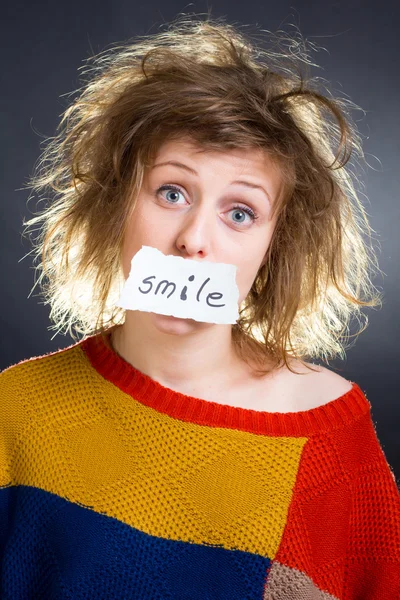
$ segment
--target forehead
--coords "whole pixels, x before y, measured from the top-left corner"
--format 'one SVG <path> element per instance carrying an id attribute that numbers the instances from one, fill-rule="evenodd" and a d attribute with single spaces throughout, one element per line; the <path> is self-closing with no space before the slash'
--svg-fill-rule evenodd
<path id="1" fill-rule="evenodd" d="M 205 168 L 214 166 L 217 169 L 221 168 L 225 169 L 240 170 L 241 174 L 256 174 L 260 176 L 271 175 L 272 170 L 278 175 L 280 170 L 277 161 L 273 159 L 268 152 L 259 148 L 224 148 L 218 149 L 202 146 L 189 138 L 182 138 L 167 141 L 161 144 L 154 154 L 154 158 L 151 162 L 151 166 L 161 162 L 172 160 L 181 161 L 185 159 L 197 167 Z"/>

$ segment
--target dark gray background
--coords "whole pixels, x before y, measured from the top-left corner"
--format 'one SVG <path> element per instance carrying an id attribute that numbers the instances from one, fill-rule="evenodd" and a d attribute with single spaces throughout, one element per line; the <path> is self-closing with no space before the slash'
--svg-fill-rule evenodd
<path id="1" fill-rule="evenodd" d="M 1 267 L 5 277 L 1 302 L 2 344 L 0 370 L 25 358 L 42 355 L 74 343 L 71 338 L 49 331 L 49 309 L 35 293 L 27 299 L 35 279 L 31 257 L 18 262 L 31 248 L 21 237 L 22 218 L 32 216 L 27 207 L 28 190 L 21 190 L 38 159 L 42 136 L 53 135 L 68 99 L 59 97 L 79 87 L 78 69 L 89 55 L 97 53 L 113 42 L 125 40 L 135 35 L 155 32 L 162 23 L 169 21 L 181 13 L 205 13 L 210 9 L 213 17 L 225 16 L 228 22 L 255 25 L 274 31 L 281 28 L 290 33 L 292 24 L 298 26 L 303 36 L 325 48 L 314 55 L 314 60 L 324 68 L 312 72 L 331 81 L 330 89 L 346 95 L 367 112 L 354 114 L 364 139 L 363 147 L 370 166 L 365 173 L 366 209 L 381 246 L 378 256 L 380 266 L 385 275 L 374 280 L 375 285 L 384 292 L 384 304 L 381 310 L 365 309 L 370 324 L 347 353 L 346 361 L 331 361 L 328 366 L 359 385 L 370 401 L 377 433 L 388 460 L 398 479 L 400 475 L 399 396 L 400 372 L 398 299 L 400 290 L 399 259 L 399 80 L 397 75 L 399 58 L 398 25 L 400 18 L 399 5 L 388 1 L 366 2 L 352 0 L 333 2 L 294 1 L 290 2 L 217 0 L 213 3 L 198 1 L 190 4 L 169 0 L 148 0 L 142 3 L 117 0 L 109 1 L 27 2 L 9 4 L 1 19 L 2 64 L 1 69 L 1 174 L 2 192 Z M 28 205 L 31 211 L 37 206 L 34 200 Z"/>

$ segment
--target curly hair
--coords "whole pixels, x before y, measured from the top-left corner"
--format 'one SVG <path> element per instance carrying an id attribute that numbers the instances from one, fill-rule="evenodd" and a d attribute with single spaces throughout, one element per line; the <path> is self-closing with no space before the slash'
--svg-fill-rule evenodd
<path id="1" fill-rule="evenodd" d="M 285 192 L 274 202 L 272 218 L 278 216 L 265 264 L 261 266 L 248 294 L 239 308 L 239 319 L 232 327 L 232 342 L 245 362 L 258 365 L 254 372 L 257 377 L 269 372 L 265 358 L 290 367 L 288 359 L 344 357 L 344 344 L 352 315 L 360 316 L 360 308 L 382 305 L 380 294 L 371 281 L 371 272 L 378 267 L 375 251 L 363 237 L 373 232 L 355 186 L 360 182 L 351 167 L 364 158 L 359 135 L 349 111 L 357 106 L 352 101 L 333 97 L 317 77 L 310 77 L 310 51 L 316 47 L 298 34 L 262 31 L 252 36 L 221 20 L 187 15 L 174 20 L 161 31 L 112 46 L 87 60 L 82 70 L 83 86 L 69 95 L 76 95 L 64 112 L 54 137 L 49 137 L 27 185 L 47 203 L 43 211 L 24 223 L 26 230 L 42 221 L 38 236 L 32 243 L 40 274 L 38 281 L 54 324 L 50 329 L 85 335 L 106 334 L 108 329 L 124 322 L 125 310 L 116 306 L 124 281 L 121 264 L 121 252 L 126 226 L 134 210 L 145 172 L 163 141 L 188 137 L 205 149 L 260 148 L 280 164 Z"/>

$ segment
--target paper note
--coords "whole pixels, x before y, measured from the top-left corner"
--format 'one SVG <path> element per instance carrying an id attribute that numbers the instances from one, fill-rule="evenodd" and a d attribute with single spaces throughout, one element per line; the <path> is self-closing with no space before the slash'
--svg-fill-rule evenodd
<path id="1" fill-rule="evenodd" d="M 132 258 L 130 272 L 122 291 L 117 305 L 125 309 L 138 310 L 183 318 L 190 318 L 198 321 L 222 324 L 235 323 L 239 317 L 238 308 L 239 291 L 236 282 L 237 265 L 192 260 L 165 254 L 153 247 L 143 246 Z"/>

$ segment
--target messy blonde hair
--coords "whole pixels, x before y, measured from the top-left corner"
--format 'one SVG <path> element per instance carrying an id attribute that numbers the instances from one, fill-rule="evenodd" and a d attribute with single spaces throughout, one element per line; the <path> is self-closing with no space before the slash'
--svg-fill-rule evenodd
<path id="1" fill-rule="evenodd" d="M 52 329 L 85 335 L 106 334 L 108 329 L 124 322 L 125 310 L 116 306 L 124 281 L 121 263 L 121 252 L 125 229 L 132 214 L 146 169 L 163 141 L 188 137 L 205 149 L 260 148 L 281 166 L 284 191 L 274 203 L 271 218 L 278 216 L 265 264 L 261 267 L 248 294 L 239 308 L 239 319 L 232 327 L 232 340 L 239 355 L 254 366 L 256 376 L 271 372 L 266 363 L 290 367 L 289 359 L 344 357 L 344 337 L 353 314 L 360 315 L 360 307 L 375 307 L 382 302 L 369 276 L 373 267 L 379 269 L 373 248 L 367 246 L 362 236 L 372 231 L 356 190 L 357 179 L 349 165 L 363 157 L 359 136 L 348 112 L 355 104 L 320 91 L 321 80 L 310 76 L 309 48 L 316 48 L 298 34 L 270 33 L 271 48 L 262 47 L 248 35 L 219 19 L 182 16 L 159 33 L 138 38 L 122 45 L 116 45 L 89 59 L 83 69 L 84 83 L 63 115 L 55 136 L 49 139 L 28 185 L 41 196 L 48 190 L 51 198 L 42 213 L 25 223 L 27 229 L 44 221 L 33 244 L 42 292 L 51 308 Z"/>

